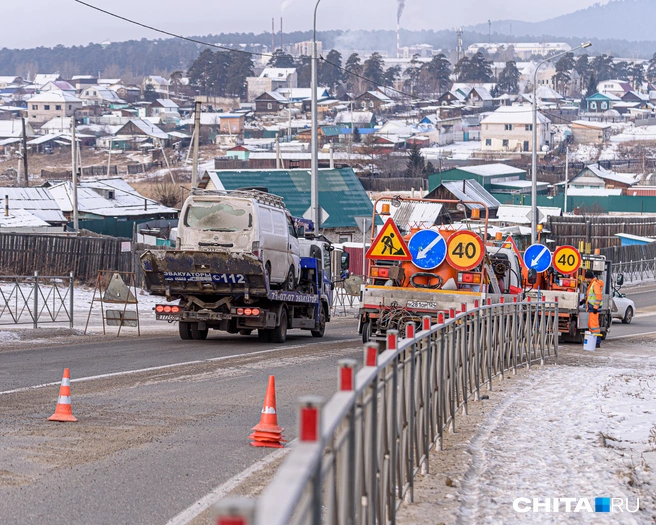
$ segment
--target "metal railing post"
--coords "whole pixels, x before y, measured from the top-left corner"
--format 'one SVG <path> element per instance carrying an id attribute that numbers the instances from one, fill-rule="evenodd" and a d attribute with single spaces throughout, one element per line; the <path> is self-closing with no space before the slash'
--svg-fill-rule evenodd
<path id="1" fill-rule="evenodd" d="M 481 311 L 477 300 L 475 304 L 476 311 L 476 315 L 474 329 L 474 341 L 475 363 L 475 372 L 474 376 L 475 378 L 476 398 L 477 402 L 481 400 L 480 393 L 480 375 L 481 357 L 482 345 L 480 340 L 481 328 Z"/>
<path id="2" fill-rule="evenodd" d="M 38 316 L 39 318 L 38 309 L 38 304 L 39 286 L 38 271 L 34 271 L 34 293 L 33 306 L 34 310 L 33 315 L 33 328 L 36 329 L 38 328 Z"/>
<path id="3" fill-rule="evenodd" d="M 69 312 L 70 320 L 70 329 L 74 329 L 74 274 L 71 270 L 70 274 L 69 293 L 69 306 L 70 314 Z"/>

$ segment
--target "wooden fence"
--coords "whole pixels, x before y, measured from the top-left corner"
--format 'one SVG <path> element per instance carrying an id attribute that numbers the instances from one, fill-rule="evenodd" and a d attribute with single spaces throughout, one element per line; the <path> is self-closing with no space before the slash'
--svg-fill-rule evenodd
<path id="1" fill-rule="evenodd" d="M 44 275 L 67 275 L 72 271 L 77 281 L 90 282 L 95 280 L 99 270 L 113 270 L 129 272 L 135 272 L 138 285 L 142 283 L 142 273 L 139 257 L 147 249 L 153 250 L 162 248 L 133 243 L 128 239 L 105 237 L 93 237 L 54 235 L 0 233 L 0 274 L 23 275 L 32 275 L 35 270 Z"/>
<path id="2" fill-rule="evenodd" d="M 120 167 L 120 171 L 118 165 L 113 165 L 109 167 L 109 176 L 115 176 L 127 174 L 137 174 L 144 173 L 154 168 L 162 168 L 162 161 L 143 164 L 142 163 L 130 164 Z M 41 169 L 41 178 L 45 180 L 71 180 L 71 170 L 54 171 Z M 99 165 L 101 166 L 88 166 L 82 168 L 82 176 L 97 177 L 107 176 L 107 166 Z"/>
<path id="3" fill-rule="evenodd" d="M 549 236 L 559 245 L 570 245 L 577 246 L 580 241 L 591 243 L 593 248 L 599 248 L 603 249 L 621 245 L 621 240 L 614 234 L 623 233 L 646 237 L 656 237 L 656 217 L 624 216 L 598 216 L 577 216 L 549 217 L 546 228 L 551 232 Z"/>

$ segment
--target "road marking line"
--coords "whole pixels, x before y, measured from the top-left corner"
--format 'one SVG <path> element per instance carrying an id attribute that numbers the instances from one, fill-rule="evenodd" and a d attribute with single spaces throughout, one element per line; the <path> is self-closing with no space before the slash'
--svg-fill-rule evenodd
<path id="1" fill-rule="evenodd" d="M 270 464 L 286 455 L 290 448 L 297 440 L 295 439 L 284 448 L 271 453 L 216 488 L 170 520 L 166 525 L 186 525 L 241 484 L 250 476 L 262 470 Z"/>
<path id="2" fill-rule="evenodd" d="M 656 334 L 656 331 L 650 331 L 652 332 L 637 333 L 633 334 L 629 334 L 618 336 L 613 336 L 608 339 L 609 341 L 613 341 L 619 339 L 633 338 L 646 335 L 651 335 Z"/>
<path id="3" fill-rule="evenodd" d="M 208 359 L 185 362 L 133 370 L 98 375 L 81 378 L 71 379 L 71 383 L 97 380 L 126 375 L 130 375 L 139 373 L 163 370 L 192 365 L 216 362 L 236 358 L 262 355 L 305 347 L 310 345 L 310 343 L 303 344 L 241 354 L 232 355 Z M 5 391 L 0 392 L 0 395 L 19 393 L 42 388 L 60 385 L 61 381 L 53 382 Z M 317 344 L 325 344 L 357 341 L 361 338 L 354 338 L 335 341 Z M 318 343 L 311 343 L 313 345 Z"/>

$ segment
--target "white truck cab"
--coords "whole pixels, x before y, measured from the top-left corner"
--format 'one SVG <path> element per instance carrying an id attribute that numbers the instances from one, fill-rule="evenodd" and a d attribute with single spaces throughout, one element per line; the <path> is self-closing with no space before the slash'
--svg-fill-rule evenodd
<path id="1" fill-rule="evenodd" d="M 300 277 L 300 250 L 296 231 L 290 214 L 284 205 L 281 197 L 254 190 L 220 191 L 194 190 L 184 204 L 178 229 L 177 246 L 178 250 L 211 251 L 226 251 L 234 253 L 251 252 L 261 260 L 269 277 L 269 282 L 275 286 L 294 291 Z"/>

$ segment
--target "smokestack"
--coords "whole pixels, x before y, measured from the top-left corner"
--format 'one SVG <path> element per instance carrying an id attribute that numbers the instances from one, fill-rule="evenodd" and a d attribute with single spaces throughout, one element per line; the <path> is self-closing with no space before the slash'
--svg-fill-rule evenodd
<path id="1" fill-rule="evenodd" d="M 271 53 L 273 54 L 275 50 L 275 20 L 276 19 L 272 18 L 272 34 L 271 32 L 272 40 Z"/>
<path id="2" fill-rule="evenodd" d="M 9 216 L 9 199 L 8 195 L 5 195 L 5 216 Z"/>
<path id="3" fill-rule="evenodd" d="M 400 21 L 397 21 L 397 51 L 396 53 L 397 59 L 401 58 L 400 36 Z"/>
<path id="4" fill-rule="evenodd" d="M 283 17 L 281 17 L 280 22 L 280 48 L 282 52 L 283 46 Z"/>

